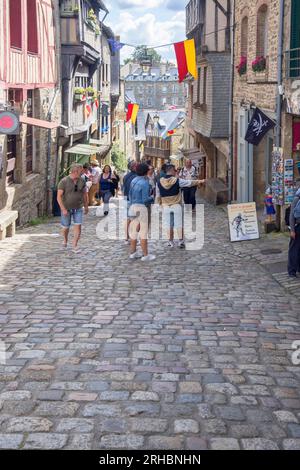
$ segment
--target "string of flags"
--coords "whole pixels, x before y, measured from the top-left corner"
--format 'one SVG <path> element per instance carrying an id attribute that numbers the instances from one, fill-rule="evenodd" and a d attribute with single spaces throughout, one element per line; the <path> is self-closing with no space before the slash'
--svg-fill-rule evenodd
<path id="1" fill-rule="evenodd" d="M 183 41 L 172 44 L 166 44 L 165 46 L 174 46 L 177 63 L 178 72 L 179 76 L 179 82 L 181 82 L 190 74 L 196 81 L 198 77 L 197 68 L 195 40 L 189 39 Z M 121 49 L 125 46 L 136 48 L 136 46 L 120 42 L 114 39 L 108 39 L 109 43 L 114 53 L 115 52 Z M 160 48 L 164 46 L 156 46 L 150 49 Z M 146 46 L 145 49 L 149 49 Z"/>

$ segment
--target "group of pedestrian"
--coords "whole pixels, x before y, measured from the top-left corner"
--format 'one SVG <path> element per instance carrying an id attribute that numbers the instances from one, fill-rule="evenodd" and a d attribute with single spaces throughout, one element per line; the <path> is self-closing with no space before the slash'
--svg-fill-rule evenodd
<path id="1" fill-rule="evenodd" d="M 85 178 L 89 196 L 89 206 L 95 206 L 100 205 L 102 200 L 104 205 L 104 216 L 108 215 L 109 209 L 109 200 L 114 196 L 118 196 L 120 178 L 116 171 L 111 169 L 110 165 L 105 165 L 101 171 L 99 163 L 96 159 L 90 162 L 90 164 L 83 164 L 83 177 Z"/>
<path id="2" fill-rule="evenodd" d="M 128 203 L 127 235 L 126 240 L 130 245 L 130 259 L 140 258 L 144 261 L 150 261 L 155 259 L 155 254 L 148 254 L 148 236 L 150 220 L 150 208 L 152 203 L 157 202 L 161 206 L 165 222 L 165 227 L 168 233 L 168 246 L 174 248 L 175 229 L 177 233 L 178 246 L 185 249 L 183 222 L 182 191 L 186 191 L 184 195 L 185 204 L 191 204 L 193 211 L 196 206 L 196 201 L 195 196 L 197 187 L 206 181 L 197 179 L 196 170 L 189 159 L 182 170 L 178 171 L 173 164 L 168 163 L 163 165 L 160 171 L 156 176 L 152 164 L 131 162 L 129 165 L 129 172 L 125 175 L 123 187 L 124 191 L 124 195 L 127 199 Z M 137 241 L 139 235 L 142 255 L 137 252 Z"/>

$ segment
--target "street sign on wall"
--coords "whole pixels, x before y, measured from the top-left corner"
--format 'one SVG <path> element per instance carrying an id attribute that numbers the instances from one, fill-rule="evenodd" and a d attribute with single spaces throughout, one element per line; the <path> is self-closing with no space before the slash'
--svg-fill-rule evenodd
<path id="1" fill-rule="evenodd" d="M 20 133 L 19 122 L 19 116 L 13 112 L 11 111 L 0 111 L 0 134 L 15 135 L 19 134 Z"/>

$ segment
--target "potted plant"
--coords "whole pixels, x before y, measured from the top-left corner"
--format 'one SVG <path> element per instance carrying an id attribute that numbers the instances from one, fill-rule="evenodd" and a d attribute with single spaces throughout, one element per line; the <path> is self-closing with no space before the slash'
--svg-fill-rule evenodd
<path id="1" fill-rule="evenodd" d="M 258 57 L 252 62 L 252 69 L 255 73 L 260 72 L 262 72 L 266 70 L 266 58 L 262 56 Z"/>
<path id="2" fill-rule="evenodd" d="M 247 72 L 247 57 L 243 56 L 240 59 L 240 63 L 236 66 L 239 75 L 242 76 L 246 74 Z"/>
<path id="3" fill-rule="evenodd" d="M 94 97 L 96 90 L 92 87 L 90 86 L 86 88 L 86 92 L 88 97 Z"/>
<path id="4" fill-rule="evenodd" d="M 77 87 L 74 90 L 74 97 L 75 101 L 83 101 L 85 100 L 85 96 L 86 92 L 85 88 Z"/>
<path id="5" fill-rule="evenodd" d="M 98 21 L 97 20 L 97 18 L 93 9 L 91 8 L 88 12 L 88 19 L 94 22 Z"/>
<path id="6" fill-rule="evenodd" d="M 100 29 L 99 25 L 96 25 L 94 30 L 95 30 L 96 37 L 97 36 L 101 35 L 100 34 Z"/>

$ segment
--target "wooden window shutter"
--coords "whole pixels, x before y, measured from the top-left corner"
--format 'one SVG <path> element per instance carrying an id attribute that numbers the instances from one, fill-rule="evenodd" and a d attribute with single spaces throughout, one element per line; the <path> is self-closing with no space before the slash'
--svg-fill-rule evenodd
<path id="1" fill-rule="evenodd" d="M 38 43 L 37 20 L 37 7 L 36 0 L 27 0 L 27 40 L 28 52 L 34 53 L 38 53 Z"/>
<path id="2" fill-rule="evenodd" d="M 22 26 L 21 19 L 22 15 L 21 8 L 21 0 L 10 0 L 9 3 L 10 30 L 10 43 L 11 47 L 16 47 L 14 48 L 22 49 Z"/>
<path id="3" fill-rule="evenodd" d="M 300 24 L 299 20 L 300 16 L 300 4 L 299 0 L 292 0 L 291 24 L 291 49 L 295 49 L 300 47 Z"/>

